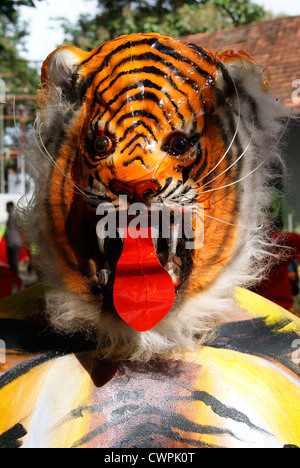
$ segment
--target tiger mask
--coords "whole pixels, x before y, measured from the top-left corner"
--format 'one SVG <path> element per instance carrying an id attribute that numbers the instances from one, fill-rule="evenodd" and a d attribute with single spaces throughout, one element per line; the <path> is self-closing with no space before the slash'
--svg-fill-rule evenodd
<path id="1" fill-rule="evenodd" d="M 194 45 L 156 34 L 139 34 L 119 37 L 89 52 L 66 46 L 54 51 L 43 64 L 40 107 L 28 151 L 28 160 L 35 183 L 35 191 L 30 214 L 32 239 L 39 247 L 40 268 L 53 288 L 46 297 L 49 320 L 57 330 L 67 333 L 83 331 L 97 336 L 99 353 L 107 356 L 146 360 L 169 350 L 194 347 L 209 339 L 226 313 L 237 308 L 232 297 L 233 287 L 252 285 L 261 275 L 269 245 L 267 208 L 270 203 L 269 188 L 284 171 L 278 145 L 282 129 L 279 104 L 270 96 L 268 84 L 261 69 L 245 51 L 214 53 Z M 103 220 L 115 220 L 116 234 L 112 235 Z M 169 220 L 167 235 L 163 235 L 162 219 Z"/>

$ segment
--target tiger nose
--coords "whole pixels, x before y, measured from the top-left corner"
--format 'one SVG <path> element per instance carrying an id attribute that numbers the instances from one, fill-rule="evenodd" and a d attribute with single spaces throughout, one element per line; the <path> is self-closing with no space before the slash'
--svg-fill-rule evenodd
<path id="1" fill-rule="evenodd" d="M 110 182 L 109 188 L 112 192 L 117 195 L 127 195 L 130 201 L 141 201 L 146 199 L 153 195 L 158 189 L 159 185 L 156 179 L 150 179 L 150 180 L 132 183 L 125 182 L 115 179 Z"/>

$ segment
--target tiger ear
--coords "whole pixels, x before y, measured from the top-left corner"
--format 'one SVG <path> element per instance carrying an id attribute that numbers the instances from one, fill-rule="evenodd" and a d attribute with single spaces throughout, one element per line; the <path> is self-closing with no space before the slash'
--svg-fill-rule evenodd
<path id="1" fill-rule="evenodd" d="M 253 58 L 249 53 L 244 50 L 238 50 L 240 51 L 232 50 L 227 50 L 223 52 L 218 51 L 214 54 L 215 58 L 223 63 L 223 64 L 230 63 L 236 60 L 243 60 L 245 59 L 253 63 L 255 63 L 254 59 Z"/>
<path id="2" fill-rule="evenodd" d="M 52 85 L 62 88 L 64 94 L 69 95 L 72 91 L 76 93 L 76 89 L 78 86 L 78 82 L 80 78 L 80 74 L 78 72 L 81 64 L 90 54 L 74 47 L 66 46 L 59 48 L 50 54 L 43 64 L 42 69 L 41 79 L 44 89 L 48 89 Z"/>
<path id="3" fill-rule="evenodd" d="M 263 106 L 262 102 L 266 96 L 269 96 L 270 85 L 264 69 L 255 63 L 254 59 L 244 50 L 237 51 L 233 50 L 227 50 L 224 52 L 218 52 L 214 53 L 215 60 L 222 64 L 222 72 L 217 75 L 216 80 L 216 91 L 220 99 L 218 100 L 219 104 L 225 103 L 231 106 L 236 99 L 247 92 L 249 97 L 253 96 L 257 102 Z"/>

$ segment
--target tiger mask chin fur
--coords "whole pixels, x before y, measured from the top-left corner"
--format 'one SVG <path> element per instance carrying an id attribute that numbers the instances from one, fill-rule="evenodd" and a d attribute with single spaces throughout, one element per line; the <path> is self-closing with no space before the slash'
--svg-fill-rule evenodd
<path id="1" fill-rule="evenodd" d="M 269 188 L 284 170 L 278 149 L 282 126 L 280 122 L 281 108 L 270 95 L 268 84 L 261 70 L 246 52 L 213 53 L 194 45 L 156 34 L 136 34 L 112 40 L 87 53 L 70 46 L 62 47 L 52 53 L 43 64 L 41 102 L 32 140 L 28 146 L 28 159 L 35 185 L 30 214 L 32 239 L 39 245 L 40 269 L 53 288 L 47 297 L 48 316 L 53 326 L 63 333 L 86 332 L 97 335 L 99 353 L 107 356 L 146 360 L 170 350 L 196 347 L 213 335 L 222 316 L 236 307 L 231 295 L 234 287 L 252 285 L 262 273 L 269 244 L 267 207 L 270 203 Z M 146 208 L 146 216 L 153 205 L 170 209 L 170 233 L 163 239 L 159 224 L 157 238 L 149 228 L 144 239 L 132 240 L 131 251 L 126 240 L 129 233 L 126 223 L 124 240 L 118 229 L 115 238 L 109 238 L 98 222 L 110 213 L 128 213 L 136 203 Z M 174 213 L 187 214 L 191 208 L 190 222 L 194 235 L 192 248 L 186 248 L 188 239 L 177 234 Z M 155 265 L 144 266 L 154 256 Z"/>

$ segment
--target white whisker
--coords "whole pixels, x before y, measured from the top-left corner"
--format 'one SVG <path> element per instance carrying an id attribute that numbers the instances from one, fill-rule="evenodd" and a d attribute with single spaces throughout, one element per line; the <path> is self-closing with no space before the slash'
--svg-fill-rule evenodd
<path id="1" fill-rule="evenodd" d="M 241 109 L 239 95 L 237 87 L 232 77 L 230 77 L 235 89 L 236 96 L 237 98 L 238 110 L 237 115 L 238 113 L 238 118 L 236 127 L 235 132 L 231 141 L 227 149 L 222 157 L 214 167 L 205 175 L 201 178 L 197 180 L 194 184 L 199 184 L 203 179 L 208 177 L 222 162 L 226 157 L 230 150 L 235 140 L 238 133 L 240 127 L 241 115 Z"/>
<path id="2" fill-rule="evenodd" d="M 223 175 L 238 163 L 238 161 L 242 159 L 248 150 L 252 142 L 253 137 L 254 125 L 254 117 L 252 112 L 252 130 L 250 139 L 245 149 L 241 155 L 227 168 L 221 173 L 217 176 L 200 187 L 199 186 L 196 190 L 192 184 L 190 191 L 184 196 L 187 201 L 191 201 L 194 199 L 195 195 L 199 190 L 215 181 L 216 180 Z M 179 188 L 182 190 L 186 187 L 182 186 Z M 172 201 L 177 199 L 172 197 Z M 190 192 L 192 191 L 191 195 L 189 195 L 189 192 Z M 205 193 L 207 192 L 203 192 L 201 193 Z"/>
<path id="3" fill-rule="evenodd" d="M 252 142 L 254 129 L 254 117 L 252 112 L 252 130 L 250 139 L 246 147 L 240 156 L 228 167 L 221 173 L 217 176 L 211 180 L 207 182 L 203 185 L 196 190 L 198 190 L 210 184 L 216 180 L 223 175 L 238 163 L 244 156 L 248 150 Z"/>
<path id="4" fill-rule="evenodd" d="M 23 154 L 26 155 L 26 148 L 25 148 L 21 139 L 17 125 L 16 118 L 16 100 L 14 95 L 13 100 L 13 109 L 14 125 L 19 145 L 22 150 Z M 35 133 L 36 121 L 38 120 L 38 116 L 34 121 L 33 128 L 33 132 L 36 144 L 42 154 L 45 156 L 43 152 L 38 143 Z M 27 160 L 37 172 L 43 175 L 41 170 L 35 165 L 31 159 L 27 158 Z M 51 182 L 52 184 L 60 188 L 62 188 L 66 191 L 67 191 L 74 193 L 78 193 L 70 189 L 68 189 L 52 181 Z"/>
<path id="5" fill-rule="evenodd" d="M 232 139 L 227 149 L 220 160 L 218 162 L 208 173 L 201 178 L 194 182 L 191 188 L 194 188 L 194 186 L 198 185 L 201 181 L 209 176 L 222 162 L 226 157 L 232 146 L 235 140 L 238 133 L 240 127 L 241 117 L 241 108 L 239 95 L 237 87 L 232 77 L 230 77 L 231 81 L 232 81 L 237 99 L 238 108 L 237 113 L 237 122 L 234 134 Z M 234 165 L 237 161 L 234 162 L 230 168 L 228 168 L 221 174 L 211 181 L 206 183 L 201 187 L 203 187 L 210 184 L 211 182 L 222 175 Z M 181 190 L 183 190 L 189 185 L 190 181 L 189 179 L 181 186 Z M 251 143 L 251 140 L 250 142 L 244 153 L 239 157 L 239 159 L 242 157 L 247 150 Z M 252 139 L 253 134 L 250 138 Z M 254 126 L 254 121 L 253 123 L 253 128 Z"/>
<path id="6" fill-rule="evenodd" d="M 35 142 L 41 154 L 48 160 L 48 158 L 46 154 L 44 153 L 42 149 L 39 145 L 36 135 L 36 123 L 38 119 L 37 117 L 33 125 L 33 134 Z M 75 193 L 81 193 L 70 189 L 66 188 L 63 186 L 54 182 L 55 181 L 50 180 L 51 184 L 70 192 Z M 30 159 L 29 161 L 31 164 L 35 169 L 35 170 L 41 174 L 42 174 L 42 171 L 38 168 L 36 166 Z"/>
<path id="7" fill-rule="evenodd" d="M 203 223 L 203 221 L 200 217 L 205 217 L 233 227 L 239 228 L 250 232 L 257 232 L 263 229 L 264 225 L 262 224 L 256 227 L 250 227 L 242 225 L 238 223 L 231 223 L 227 221 L 212 216 L 206 213 L 204 209 L 199 207 L 199 203 L 198 205 L 196 201 L 194 205 L 195 209 L 195 211 L 194 212 L 198 218 L 200 218 Z M 184 203 L 181 199 L 180 201 L 176 200 L 162 200 L 162 205 L 169 209 L 171 208 L 178 207 L 182 208 L 182 207 L 187 205 L 191 205 L 191 203 L 190 202 Z"/>
<path id="8" fill-rule="evenodd" d="M 52 163 L 55 168 L 62 174 L 64 178 L 70 182 L 81 194 L 85 195 L 85 192 L 81 190 L 80 186 L 78 185 L 71 179 L 65 174 L 48 151 L 43 142 L 41 134 L 41 128 L 43 124 L 42 122 L 39 127 L 38 136 L 39 134 L 39 139 L 42 145 L 43 150 L 45 151 L 44 155 L 46 155 Z M 36 118 L 35 125 L 37 120 Z M 36 142 L 37 144 L 37 139 Z"/>
<path id="9" fill-rule="evenodd" d="M 244 230 L 256 232 L 254 231 L 260 231 L 265 226 L 261 225 L 255 228 L 251 228 L 238 224 L 228 222 L 218 218 L 214 217 L 203 212 L 202 215 L 209 218 L 222 223 L 228 225 L 239 228 Z"/>
<path id="10" fill-rule="evenodd" d="M 293 113 L 293 109 L 292 109 L 289 117 L 284 127 L 282 132 L 274 145 L 271 150 L 268 154 L 259 165 L 250 172 L 241 178 L 229 184 L 228 184 L 201 192 L 200 191 L 201 195 L 219 190 L 238 184 L 252 175 L 261 168 L 272 155 L 274 151 L 277 147 L 284 135 L 290 122 Z M 200 188 L 197 190 L 201 190 L 201 186 Z"/>

